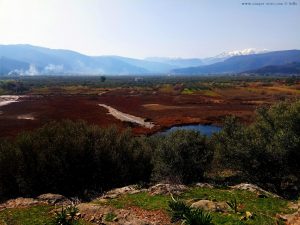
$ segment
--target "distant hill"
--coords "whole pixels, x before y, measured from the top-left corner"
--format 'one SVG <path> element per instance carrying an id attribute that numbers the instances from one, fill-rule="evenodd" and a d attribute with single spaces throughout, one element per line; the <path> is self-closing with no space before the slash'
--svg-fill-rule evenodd
<path id="1" fill-rule="evenodd" d="M 205 65 L 201 59 L 197 58 L 176 58 L 158 57 L 147 57 L 149 58 L 145 58 L 145 60 L 153 62 L 157 62 L 170 65 L 170 66 L 179 68 L 190 67 L 200 66 Z"/>
<path id="2" fill-rule="evenodd" d="M 170 63 L 165 61 L 137 59 L 118 56 L 88 56 L 74 51 L 59 49 L 52 49 L 29 45 L 0 45 L 0 55 L 3 59 L 0 65 L 0 75 L 6 74 L 35 75 L 78 74 L 87 74 L 96 75 L 100 74 L 125 75 L 127 74 L 132 75 L 137 74 L 141 75 L 154 74 L 164 74 L 169 73 L 170 70 L 177 68 L 189 66 L 197 66 L 201 62 L 198 60 L 180 59 L 174 60 Z M 10 62 L 7 61 L 9 58 Z"/>
<path id="3" fill-rule="evenodd" d="M 300 74 L 300 62 L 295 62 L 291 63 L 283 65 L 276 65 L 266 66 L 255 70 L 247 71 L 245 72 L 247 73 L 260 74 L 264 75 L 265 74 Z"/>
<path id="4" fill-rule="evenodd" d="M 260 54 L 245 55 L 235 56 L 228 59 L 223 62 L 216 63 L 211 65 L 195 67 L 184 68 L 172 70 L 172 74 L 215 74 L 238 73 L 258 69 L 266 66 L 273 65 L 282 65 L 294 62 L 300 62 L 300 50 L 288 50 L 284 51 L 277 51 Z"/>
<path id="5" fill-rule="evenodd" d="M 147 75 L 172 74 L 216 74 L 237 73 L 255 70 L 266 66 L 275 65 L 282 65 L 300 61 L 300 50 L 290 50 L 264 53 L 251 49 L 247 49 L 239 51 L 225 52 L 214 57 L 201 59 L 195 58 L 173 58 L 155 57 L 143 59 L 139 59 L 117 56 L 89 56 L 73 51 L 61 49 L 52 49 L 29 45 L 0 45 L 0 75 L 103 75 Z"/>
<path id="6" fill-rule="evenodd" d="M 52 49 L 28 45 L 0 45 L 0 56 L 31 65 L 34 67 L 37 74 L 131 74 L 150 73 L 147 69 L 130 64 L 120 58 L 106 56 L 108 57 L 93 57 L 84 55 L 73 51 Z M 28 72 L 24 70 L 18 70 L 21 68 L 14 68 L 15 72 L 19 72 L 21 74 L 25 74 Z"/>

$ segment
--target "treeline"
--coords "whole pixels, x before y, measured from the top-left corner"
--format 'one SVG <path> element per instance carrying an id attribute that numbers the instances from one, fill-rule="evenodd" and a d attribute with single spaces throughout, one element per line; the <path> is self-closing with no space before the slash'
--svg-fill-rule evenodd
<path id="1" fill-rule="evenodd" d="M 24 84 L 23 82 L 15 80 L 0 80 L 0 94 L 4 93 L 5 94 L 22 94 L 30 89 L 29 88 L 29 87 L 25 85 Z"/>
<path id="2" fill-rule="evenodd" d="M 299 81 L 299 76 L 293 76 L 289 77 L 285 76 L 244 76 L 240 75 L 224 76 L 192 76 L 141 76 L 135 75 L 137 76 L 18 76 L 14 77 L 10 76 L 4 77 L 0 77 L 0 86 L 9 93 L 25 93 L 35 88 L 77 86 L 85 86 L 95 88 L 117 88 L 121 87 L 126 88 L 134 87 L 151 88 L 155 88 L 167 84 L 174 86 L 180 84 L 187 88 L 199 88 L 201 89 L 234 87 L 247 85 L 247 83 L 256 82 L 261 82 L 265 85 L 272 85 L 272 82 L 281 82 L 290 85 L 297 84 Z"/>
<path id="3" fill-rule="evenodd" d="M 263 108 L 257 111 L 256 121 L 251 126 L 243 126 L 233 117 L 227 118 L 221 132 L 209 138 L 193 131 L 178 131 L 165 136 L 138 137 L 133 135 L 130 130 L 121 132 L 115 127 L 105 129 L 89 125 L 82 121 L 76 122 L 67 121 L 57 122 L 52 122 L 33 132 L 24 133 L 11 140 L 0 140 L 0 198 L 4 199 L 19 196 L 32 196 L 48 192 L 59 193 L 69 196 L 77 195 L 82 196 L 87 193 L 100 192 L 112 188 L 137 183 L 162 182 L 190 183 L 204 181 L 212 171 L 233 171 L 240 175 L 239 181 L 251 182 L 287 197 L 294 197 L 299 193 L 300 179 L 300 101 L 292 103 L 284 102 L 269 108 Z"/>

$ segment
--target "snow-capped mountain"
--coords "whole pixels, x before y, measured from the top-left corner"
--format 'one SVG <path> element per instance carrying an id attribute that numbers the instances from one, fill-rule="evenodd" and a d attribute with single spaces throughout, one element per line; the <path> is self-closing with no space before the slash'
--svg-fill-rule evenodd
<path id="1" fill-rule="evenodd" d="M 236 56 L 247 55 L 256 54 L 260 54 L 268 52 L 268 49 L 258 50 L 254 48 L 248 48 L 246 49 L 240 50 L 236 50 L 227 52 L 223 52 L 220 54 L 216 55 L 216 56 L 203 59 L 201 60 L 207 65 L 209 65 L 214 63 L 221 62 L 231 57 Z"/>
<path id="2" fill-rule="evenodd" d="M 258 50 L 254 48 L 247 48 L 247 49 L 231 51 L 227 52 L 224 52 L 214 57 L 215 58 L 228 58 L 233 56 L 246 55 L 255 54 L 259 54 L 268 52 L 268 50 L 266 49 L 262 50 Z"/>
<path id="3" fill-rule="evenodd" d="M 174 74 L 192 74 L 196 75 L 205 74 L 227 74 L 248 72 L 253 73 L 282 73 L 282 71 L 286 71 L 287 75 L 292 73 L 297 74 L 297 62 L 300 62 L 300 50 L 283 50 L 281 51 L 273 51 L 265 53 L 258 54 L 238 55 L 229 58 L 221 62 L 209 65 L 204 66 L 176 69 L 171 72 Z"/>

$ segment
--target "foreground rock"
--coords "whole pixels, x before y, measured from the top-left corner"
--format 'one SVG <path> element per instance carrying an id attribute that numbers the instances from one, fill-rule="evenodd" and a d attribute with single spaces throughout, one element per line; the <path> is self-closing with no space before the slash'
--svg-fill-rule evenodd
<path id="1" fill-rule="evenodd" d="M 8 208 L 15 208 L 24 207 L 28 207 L 40 204 L 40 203 L 37 199 L 29 198 L 23 198 L 22 197 L 18 198 L 9 200 L 4 203 L 0 205 L 0 210 L 2 210 Z"/>
<path id="2" fill-rule="evenodd" d="M 296 210 L 296 212 L 289 214 L 281 214 L 277 215 L 277 217 L 284 221 L 288 225 L 300 225 L 300 201 L 292 203 L 290 203 L 288 204 L 289 209 L 294 210 L 292 211 Z"/>
<path id="3" fill-rule="evenodd" d="M 159 183 L 146 189 L 142 189 L 135 185 L 126 186 L 121 188 L 117 188 L 107 192 L 102 196 L 96 199 L 97 201 L 104 202 L 108 199 L 113 199 L 126 194 L 134 194 L 142 192 L 147 192 L 151 195 L 171 195 L 169 194 L 177 195 L 181 194 L 188 189 L 188 187 L 184 185 L 172 184 L 165 184 Z"/>
<path id="4" fill-rule="evenodd" d="M 190 207 L 197 208 L 207 211 L 214 212 L 228 212 L 230 210 L 229 207 L 226 202 L 216 202 L 208 200 L 200 200 L 196 202 L 194 202 Z"/>
<path id="5" fill-rule="evenodd" d="M 37 205 L 46 205 L 44 204 L 51 205 L 56 205 L 60 206 L 65 205 L 70 205 L 72 202 L 64 196 L 58 194 L 54 194 L 48 193 L 49 194 L 44 194 L 39 196 L 36 198 L 24 198 L 22 197 L 14 199 L 9 200 L 1 204 L 0 205 L 0 210 L 3 210 L 9 208 L 22 208 L 29 207 Z"/>
<path id="6" fill-rule="evenodd" d="M 144 191 L 146 191 L 146 189 L 141 189 L 136 185 L 131 185 L 120 188 L 117 188 L 109 191 L 104 194 L 101 198 L 104 199 L 110 199 L 119 197 L 120 195 L 129 194 L 135 194 Z"/>
<path id="7" fill-rule="evenodd" d="M 230 188 L 237 190 L 244 190 L 254 193 L 258 195 L 260 195 L 268 197 L 279 198 L 279 196 L 275 194 L 262 189 L 262 188 L 259 187 L 255 185 L 246 183 L 242 183 L 234 186 L 230 186 Z"/>
<path id="8" fill-rule="evenodd" d="M 169 220 L 167 215 L 160 211 L 149 211 L 141 209 L 136 207 L 132 207 L 125 209 L 116 209 L 110 206 L 106 206 L 89 203 L 82 203 L 77 206 L 81 215 L 81 218 L 94 224 L 103 224 L 126 225 L 166 225 L 170 224 Z"/>
<path id="9" fill-rule="evenodd" d="M 51 205 L 67 205 L 71 204 L 71 201 L 64 196 L 63 195 L 48 193 L 47 194 L 43 194 L 37 197 L 37 198 L 39 201 L 47 203 Z"/>
<path id="10" fill-rule="evenodd" d="M 211 188 L 211 189 L 215 187 L 211 184 L 207 183 L 196 183 L 195 185 L 196 187 L 205 188 Z"/>
<path id="11" fill-rule="evenodd" d="M 158 184 L 148 188 L 147 192 L 148 191 L 150 195 L 165 195 L 170 194 L 177 195 L 181 194 L 188 189 L 188 187 L 184 185 L 172 184 Z"/>

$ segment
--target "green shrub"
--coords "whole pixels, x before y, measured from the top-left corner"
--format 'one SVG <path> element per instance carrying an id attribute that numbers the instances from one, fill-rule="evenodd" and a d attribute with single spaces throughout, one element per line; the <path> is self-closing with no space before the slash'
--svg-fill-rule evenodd
<path id="1" fill-rule="evenodd" d="M 242 171 L 246 181 L 258 184 L 272 191 L 289 196 L 296 196 L 300 185 L 300 168 L 299 164 L 300 158 L 300 100 L 293 103 L 287 102 L 280 103 L 268 108 L 262 108 L 258 110 L 256 119 L 253 124 L 247 127 L 239 125 L 236 118 L 231 117 L 226 120 L 222 131 L 218 134 L 215 142 L 215 146 L 217 150 L 219 163 L 233 169 Z"/>
<path id="2" fill-rule="evenodd" d="M 74 205 L 71 205 L 65 208 L 63 206 L 60 211 L 56 211 L 55 214 L 53 221 L 53 224 L 56 225 L 74 225 L 76 221 L 77 220 L 76 215 L 79 211 Z"/>
<path id="3" fill-rule="evenodd" d="M 199 209 L 191 209 L 188 213 L 184 215 L 183 224 L 190 225 L 212 225 L 212 218 L 210 214 L 203 211 Z"/>
<path id="4" fill-rule="evenodd" d="M 174 200 L 168 202 L 169 210 L 169 211 L 171 215 L 171 221 L 172 223 L 177 222 L 184 219 L 184 215 L 185 215 L 190 211 L 190 207 L 184 202 L 179 200 L 172 199 Z"/>
<path id="5" fill-rule="evenodd" d="M 105 221 L 110 222 L 112 222 L 116 220 L 117 219 L 117 215 L 113 213 L 109 213 L 105 215 Z"/>
<path id="6" fill-rule="evenodd" d="M 15 146 L 11 143 L 5 140 L 0 140 L 0 200 L 5 197 L 8 198 L 14 197 L 15 196 L 13 195 L 19 191 L 18 186 L 18 178 L 16 174 L 18 174 L 20 162 L 20 158 L 18 151 Z"/>
<path id="7" fill-rule="evenodd" d="M 153 162 L 153 168 L 152 179 L 155 181 L 163 181 L 179 183 L 190 183 L 203 180 L 203 175 L 207 167 L 210 163 L 212 158 L 212 151 L 209 147 L 206 137 L 202 135 L 195 131 L 188 131 L 180 130 L 172 133 L 164 137 L 160 138 L 156 147 L 152 162 Z"/>
<path id="8" fill-rule="evenodd" d="M 235 212 L 233 213 L 237 213 L 238 211 L 238 204 L 236 198 L 235 198 L 231 200 L 226 202 L 229 207 Z"/>
<path id="9" fill-rule="evenodd" d="M 83 122 L 61 121 L 63 122 L 52 122 L 33 132 L 24 133 L 18 136 L 12 141 L 6 141 L 4 140 L 0 142 L 0 198 L 6 198 L 21 195 L 36 195 L 49 192 L 56 193 L 60 193 L 68 196 L 77 195 L 81 196 L 84 192 L 88 192 L 94 190 L 100 192 L 115 187 L 141 182 L 149 182 L 152 167 L 151 162 L 151 148 L 147 141 L 144 137 L 136 137 L 132 135 L 130 131 L 119 132 L 115 127 L 104 129 L 94 126 L 90 126 Z"/>
<path id="10" fill-rule="evenodd" d="M 212 218 L 210 214 L 206 213 L 199 209 L 194 209 L 189 206 L 184 202 L 180 200 L 176 200 L 173 198 L 171 202 L 170 200 L 168 204 L 169 206 L 169 211 L 171 215 L 171 221 L 172 223 L 180 221 L 182 221 L 182 224 L 191 225 L 211 225 L 212 223 Z"/>

